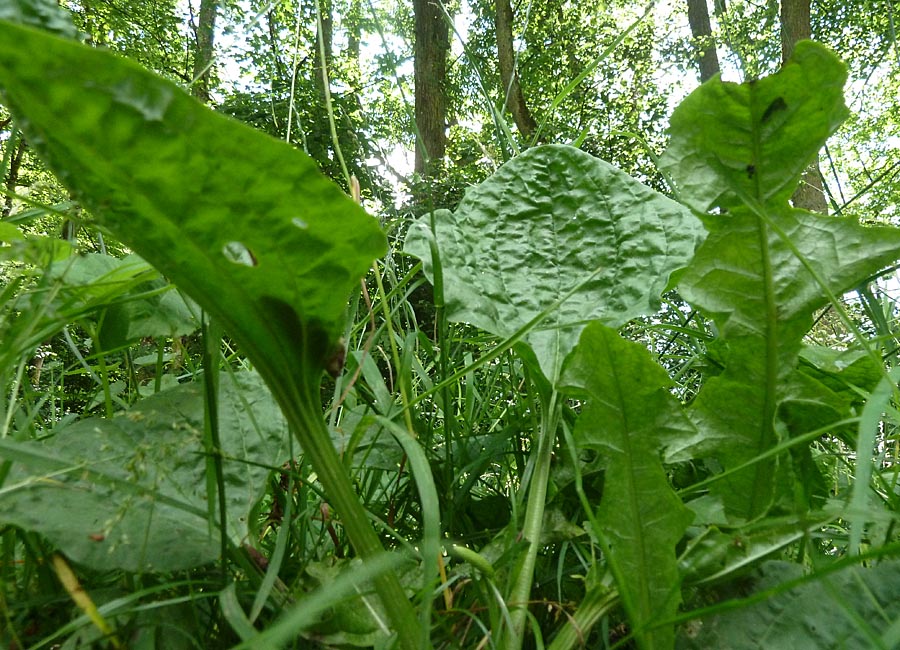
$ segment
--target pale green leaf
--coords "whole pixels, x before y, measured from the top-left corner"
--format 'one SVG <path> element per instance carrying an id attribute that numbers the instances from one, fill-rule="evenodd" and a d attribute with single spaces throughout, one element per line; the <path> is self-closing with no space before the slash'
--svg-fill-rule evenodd
<path id="1" fill-rule="evenodd" d="M 440 255 L 447 314 L 451 320 L 470 323 L 499 336 L 508 337 L 600 269 L 599 273 L 525 336 L 546 376 L 554 384 L 565 356 L 574 347 L 586 322 L 597 319 L 614 328 L 637 316 L 654 312 L 671 273 L 686 264 L 700 240 L 702 226 L 685 208 L 640 183 L 613 166 L 572 147 L 553 145 L 532 148 L 501 167 L 492 177 L 468 191 L 456 212 L 434 212 L 435 230 L 432 234 L 429 214 L 411 226 L 405 250 L 423 260 L 426 274 L 433 280 L 433 266 L 429 241 L 433 235 Z"/>
<path id="2" fill-rule="evenodd" d="M 91 418 L 67 427 L 41 443 L 0 441 L 0 456 L 15 463 L 0 492 L 3 505 L 0 521 L 41 533 L 74 560 L 98 569 L 120 568 L 131 571 L 168 571 L 192 567 L 215 560 L 219 553 L 219 531 L 207 519 L 203 430 L 203 392 L 200 384 L 187 384 L 148 398 L 115 419 Z M 249 514 L 264 492 L 269 471 L 264 466 L 280 466 L 288 456 L 286 426 L 275 403 L 257 375 L 247 373 L 222 377 L 219 396 L 219 434 L 225 457 L 223 464 L 227 498 L 229 537 L 239 544 L 250 532 Z"/>
<path id="3" fill-rule="evenodd" d="M 891 641 L 886 640 L 900 615 L 900 603 L 896 598 L 900 585 L 900 562 L 880 562 L 873 568 L 853 566 L 799 585 L 790 591 L 779 593 L 755 603 L 689 623 L 683 628 L 677 647 L 681 650 L 706 650 L 712 648 L 728 648 L 732 650 L 758 650 L 764 648 L 790 648 L 794 650 L 884 649 L 896 647 L 896 638 Z M 737 598 L 757 595 L 776 588 L 787 579 L 798 579 L 804 574 L 800 565 L 777 561 L 766 563 L 741 582 L 740 591 L 733 594 Z"/>
<path id="4" fill-rule="evenodd" d="M 70 13 L 62 8 L 56 0 L 0 0 L 0 20 L 37 27 L 56 33 L 64 37 L 72 39 L 78 38 L 79 34 L 72 21 Z"/>

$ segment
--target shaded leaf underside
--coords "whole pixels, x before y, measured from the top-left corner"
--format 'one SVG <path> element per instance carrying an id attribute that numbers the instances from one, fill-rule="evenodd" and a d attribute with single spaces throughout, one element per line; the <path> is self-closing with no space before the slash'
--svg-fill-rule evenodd
<path id="1" fill-rule="evenodd" d="M 102 570 L 117 568 L 135 572 L 179 570 L 210 562 L 220 556 L 219 531 L 207 518 L 204 477 L 206 461 L 203 439 L 204 397 L 200 384 L 187 384 L 154 395 L 116 418 L 90 418 L 69 426 L 42 443 L 2 441 L 0 457 L 17 461 L 2 487 L 2 521 L 41 533 L 75 561 Z M 250 530 L 249 513 L 265 491 L 268 467 L 278 467 L 289 455 L 286 426 L 279 410 L 257 374 L 243 373 L 222 378 L 219 396 L 219 433 L 223 453 L 230 539 L 236 544 L 247 538 Z"/>

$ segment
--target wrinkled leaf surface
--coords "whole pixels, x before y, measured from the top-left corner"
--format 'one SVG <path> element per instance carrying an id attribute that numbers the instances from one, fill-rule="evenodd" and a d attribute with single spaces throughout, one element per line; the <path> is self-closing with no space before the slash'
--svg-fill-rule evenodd
<path id="1" fill-rule="evenodd" d="M 503 338 L 511 335 L 589 277 L 596 269 L 601 271 L 526 336 L 546 377 L 555 383 L 563 360 L 575 345 L 585 322 L 597 319 L 614 328 L 639 315 L 653 312 L 672 272 L 686 264 L 700 239 L 701 224 L 684 208 L 607 163 L 569 146 L 551 145 L 532 148 L 501 167 L 492 177 L 468 191 L 456 212 L 436 211 L 434 234 L 427 214 L 411 227 L 405 249 L 423 260 L 427 276 L 434 279 L 429 241 L 433 234 L 441 259 L 447 315 L 451 320 L 469 322 Z"/>
<path id="2" fill-rule="evenodd" d="M 809 582 L 760 602 L 691 623 L 683 628 L 677 646 L 681 650 L 724 648 L 732 650 L 757 650 L 761 648 L 791 648 L 795 650 L 822 650 L 860 648 L 895 647 L 887 640 L 900 615 L 900 607 L 896 595 L 900 589 L 900 562 L 880 562 L 873 568 L 851 567 Z M 772 588 L 788 579 L 800 577 L 803 569 L 798 565 L 779 561 L 772 561 L 764 564 L 749 578 L 742 583 L 742 591 L 734 597 L 743 597 Z"/>

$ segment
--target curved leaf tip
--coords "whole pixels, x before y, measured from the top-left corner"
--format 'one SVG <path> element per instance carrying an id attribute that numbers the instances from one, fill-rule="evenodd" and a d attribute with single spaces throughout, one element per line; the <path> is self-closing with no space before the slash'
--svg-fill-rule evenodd
<path id="1" fill-rule="evenodd" d="M 809 41 L 798 42 L 791 59 L 778 73 L 759 80 L 738 84 L 712 79 L 690 94 L 673 113 L 670 123 L 670 144 L 660 161 L 660 166 L 675 182 L 681 200 L 699 212 L 706 212 L 713 206 L 731 208 L 749 201 L 776 206 L 786 204 L 796 188 L 802 173 L 827 139 L 849 115 L 843 100 L 843 87 L 847 77 L 847 67 L 825 46 Z"/>

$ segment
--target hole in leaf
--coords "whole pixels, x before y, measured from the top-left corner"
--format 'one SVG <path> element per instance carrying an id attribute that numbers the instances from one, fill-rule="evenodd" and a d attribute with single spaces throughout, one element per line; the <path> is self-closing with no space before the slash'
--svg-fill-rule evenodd
<path id="1" fill-rule="evenodd" d="M 308 228 L 308 224 L 302 219 L 298 217 L 296 217 L 292 219 L 292 223 L 297 227 L 301 229 L 306 229 Z"/>
<path id="2" fill-rule="evenodd" d="M 242 242 L 227 242 L 223 248 L 223 254 L 229 261 L 233 263 L 251 267 L 257 266 L 257 260 L 250 250 L 249 250 Z"/>

